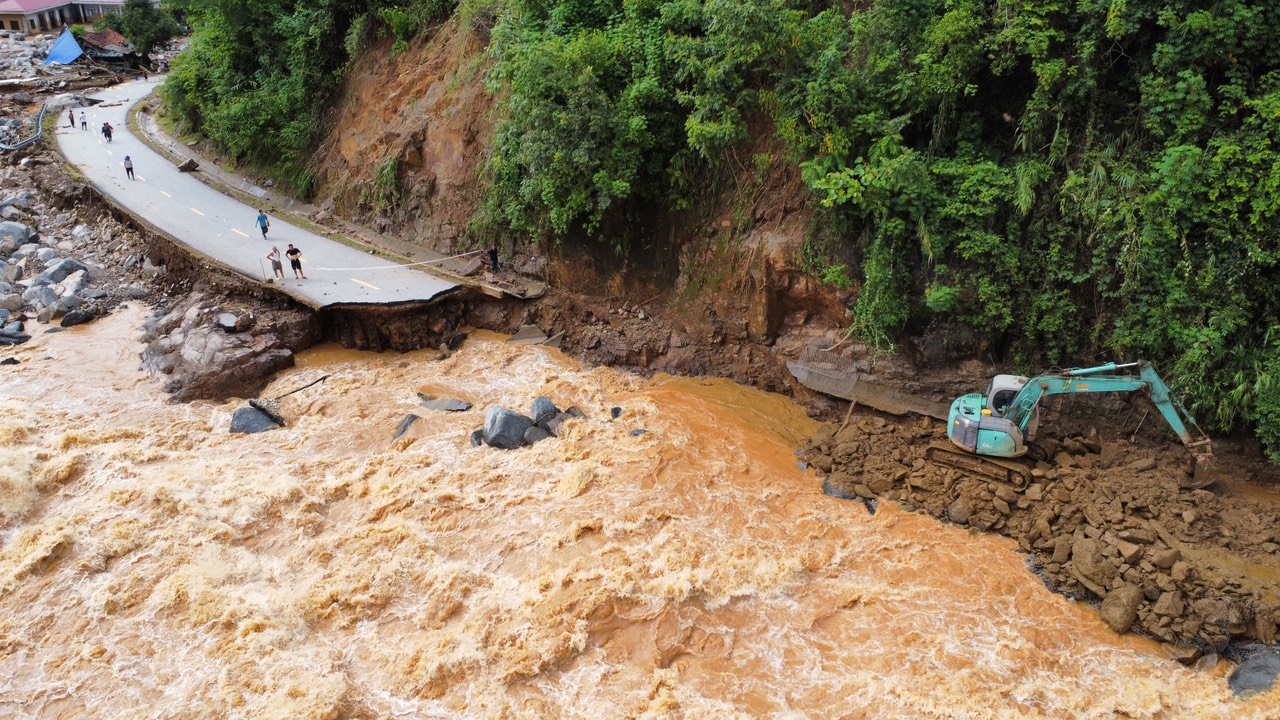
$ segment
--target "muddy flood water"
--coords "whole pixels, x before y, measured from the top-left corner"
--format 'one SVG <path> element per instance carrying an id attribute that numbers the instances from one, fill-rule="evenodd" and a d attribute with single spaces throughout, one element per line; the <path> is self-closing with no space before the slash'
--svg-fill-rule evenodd
<path id="1" fill-rule="evenodd" d="M 507 346 L 499 336 L 475 336 L 454 357 L 356 353 L 327 346 L 308 351 L 263 394 L 274 397 L 327 374 L 328 380 L 282 400 L 289 427 L 250 437 L 227 433 L 235 403 L 172 404 L 138 368 L 140 308 L 136 308 L 5 352 L 23 361 L 0 371 L 0 716 L 23 718 L 986 718 L 1259 718 L 1280 716 L 1280 690 L 1239 702 L 1227 690 L 1227 664 L 1205 672 L 1184 668 L 1152 641 L 1114 635 L 1091 610 L 1047 591 L 1008 539 L 971 533 L 887 505 L 872 517 L 862 505 L 825 497 L 816 478 L 798 468 L 794 450 L 816 425 L 790 400 L 719 381 L 635 377 L 609 369 L 589 369 L 547 348 Z M 539 394 L 588 413 L 562 436 L 516 452 L 471 447 L 468 438 L 493 403 L 524 411 Z M 418 392 L 471 401 L 472 411 L 442 414 L 419 407 Z M 391 438 L 407 412 L 423 417 L 398 441 Z"/>

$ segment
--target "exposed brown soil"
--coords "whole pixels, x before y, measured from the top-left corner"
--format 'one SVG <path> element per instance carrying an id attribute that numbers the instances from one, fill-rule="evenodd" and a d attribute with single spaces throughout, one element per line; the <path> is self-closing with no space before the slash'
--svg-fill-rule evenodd
<path id="1" fill-rule="evenodd" d="M 1010 536 L 1029 554 L 1033 565 L 1051 587 L 1074 597 L 1099 601 L 1103 619 L 1119 633 L 1130 630 L 1180 645 L 1221 652 L 1231 641 L 1275 642 L 1280 616 L 1280 494 L 1251 463 L 1220 462 L 1223 479 L 1206 490 L 1183 490 L 1178 486 L 1188 469 L 1188 455 L 1183 447 L 1140 435 L 1134 442 L 1090 431 L 1087 435 L 1047 440 L 1053 461 L 1036 464 L 1034 482 L 1023 489 L 978 478 L 926 460 L 925 450 L 932 441 L 945 440 L 945 427 L 924 417 L 901 420 L 856 414 L 843 426 L 827 425 L 808 443 L 801 456 L 824 475 L 824 490 L 838 497 L 893 500 L 950 522 Z"/>

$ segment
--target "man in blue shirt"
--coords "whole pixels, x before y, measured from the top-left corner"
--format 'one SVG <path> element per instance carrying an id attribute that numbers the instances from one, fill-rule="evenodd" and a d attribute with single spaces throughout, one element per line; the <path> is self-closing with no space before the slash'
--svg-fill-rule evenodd
<path id="1" fill-rule="evenodd" d="M 266 239 L 269 225 L 269 220 L 264 210 L 260 209 L 257 221 L 262 233 L 263 239 Z"/>

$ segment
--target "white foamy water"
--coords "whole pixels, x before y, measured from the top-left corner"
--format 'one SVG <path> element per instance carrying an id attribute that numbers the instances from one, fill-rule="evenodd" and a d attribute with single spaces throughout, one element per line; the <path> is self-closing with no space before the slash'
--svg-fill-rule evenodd
<path id="1" fill-rule="evenodd" d="M 474 338 L 450 360 L 316 348 L 263 393 L 276 396 L 328 373 L 330 379 L 282 401 L 290 427 L 251 437 L 226 433 L 236 403 L 173 405 L 137 368 L 139 311 L 130 311 L 17 348 L 22 365 L 0 368 L 0 716 L 52 718 L 709 718 L 1080 717 L 1239 718 L 1280 716 L 1280 693 L 1234 701 L 1221 670 L 1206 674 L 1184 669 L 1152 642 L 1112 634 L 1091 611 L 1046 591 L 1011 544 L 887 507 L 872 518 L 861 505 L 823 497 L 816 479 L 797 468 L 793 449 L 815 426 L 788 400 L 719 381 L 640 379 L 607 369 L 587 369 L 547 348 L 509 347 L 491 335 Z M 570 425 L 564 437 L 515 452 L 470 447 L 468 436 L 492 403 L 525 411 L 538 394 L 583 409 L 591 419 Z M 418 391 L 474 402 L 467 413 L 434 413 L 418 406 Z M 406 413 L 423 416 L 403 438 L 391 438 Z"/>

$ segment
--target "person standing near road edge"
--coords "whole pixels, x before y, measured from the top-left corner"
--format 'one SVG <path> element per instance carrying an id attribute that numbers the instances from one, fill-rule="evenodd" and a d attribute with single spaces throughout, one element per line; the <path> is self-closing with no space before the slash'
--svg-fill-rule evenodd
<path id="1" fill-rule="evenodd" d="M 282 267 L 281 254 L 277 246 L 273 246 L 270 253 L 266 256 L 270 261 L 273 269 L 274 277 L 281 279 L 285 279 Z"/>
<path id="2" fill-rule="evenodd" d="M 74 109 L 69 109 L 69 113 L 68 117 L 69 121 L 69 127 L 75 129 L 75 116 Z"/>
<path id="3" fill-rule="evenodd" d="M 131 180 L 135 180 L 133 163 L 130 156 L 126 155 L 123 162 L 127 177 Z"/>
<path id="4" fill-rule="evenodd" d="M 290 260 L 291 266 L 295 274 L 295 278 L 307 279 L 305 275 L 302 271 L 301 258 L 301 252 L 292 244 L 288 244 L 288 250 L 284 253 Z"/>
<path id="5" fill-rule="evenodd" d="M 263 239 L 266 239 L 269 226 L 269 220 L 264 210 L 260 208 L 257 221 L 262 233 Z"/>
<path id="6" fill-rule="evenodd" d="M 87 131 L 87 119 L 86 114 L 82 111 L 80 114 L 80 127 L 82 131 Z"/>

